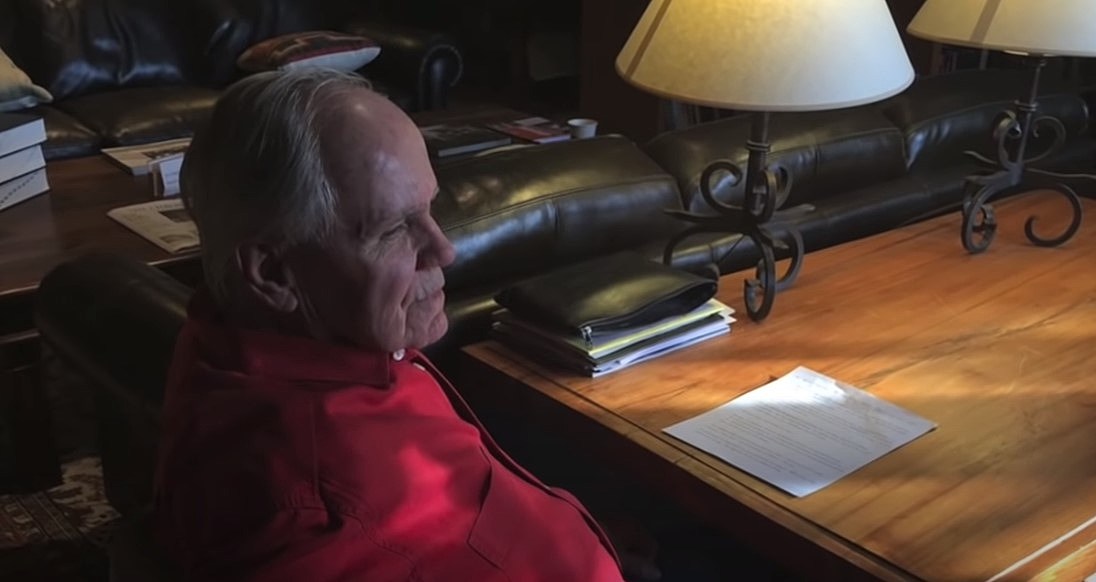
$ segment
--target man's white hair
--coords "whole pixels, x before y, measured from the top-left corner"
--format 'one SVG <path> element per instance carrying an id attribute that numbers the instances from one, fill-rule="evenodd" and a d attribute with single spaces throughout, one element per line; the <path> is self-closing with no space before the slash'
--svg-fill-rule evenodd
<path id="1" fill-rule="evenodd" d="M 278 71 L 255 74 L 236 82 L 220 96 L 208 124 L 197 131 L 186 154 L 181 174 L 181 191 L 185 204 L 197 224 L 202 244 L 202 262 L 206 284 L 216 301 L 226 301 L 236 266 L 236 249 L 242 241 L 259 238 L 284 246 L 323 241 L 335 227 L 337 194 L 327 174 L 321 151 L 318 117 L 331 96 L 344 91 L 369 88 L 368 82 L 359 76 L 323 69 L 308 69 L 297 71 Z"/>

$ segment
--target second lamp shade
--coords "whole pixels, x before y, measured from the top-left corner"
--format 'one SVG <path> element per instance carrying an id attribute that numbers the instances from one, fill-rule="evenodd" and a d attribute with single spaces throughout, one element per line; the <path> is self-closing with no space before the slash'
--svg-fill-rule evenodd
<path id="1" fill-rule="evenodd" d="M 616 60 L 617 71 L 625 80 L 652 94 L 693 104 L 746 110 L 785 111 L 834 109 L 878 101 L 904 90 L 913 81 L 913 71 L 885 0 L 652 0 Z"/>

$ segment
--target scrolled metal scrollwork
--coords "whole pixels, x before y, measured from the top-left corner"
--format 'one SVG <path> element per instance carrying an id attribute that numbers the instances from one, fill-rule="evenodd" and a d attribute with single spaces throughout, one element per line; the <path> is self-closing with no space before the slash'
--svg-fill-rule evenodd
<path id="1" fill-rule="evenodd" d="M 1061 183 L 1045 184 L 1043 189 L 1060 194 L 1070 203 L 1072 212 L 1070 222 L 1058 236 L 1050 237 L 1041 237 L 1035 231 L 1035 225 L 1038 219 L 1037 215 L 1032 215 L 1025 221 L 1024 230 L 1026 236 L 1032 244 L 1042 247 L 1053 247 L 1062 245 L 1073 237 L 1081 226 L 1083 218 L 1083 208 L 1079 197 L 1071 187 Z"/>
<path id="2" fill-rule="evenodd" d="M 694 225 L 671 238 L 664 250 L 663 259 L 664 264 L 672 264 L 674 250 L 682 241 L 702 233 L 736 232 L 752 241 L 762 256 L 755 268 L 755 276 L 744 281 L 744 296 L 747 314 L 752 320 L 761 321 L 770 313 L 777 292 L 786 289 L 794 283 L 801 269 L 805 252 L 802 238 L 798 230 L 788 224 L 785 228 L 789 243 L 775 236 L 767 225 L 775 213 L 777 207 L 787 199 L 792 181 L 786 169 L 776 165 L 765 168 L 754 184 L 752 193 L 748 183 L 742 205 L 730 204 L 718 199 L 715 194 L 722 173 L 730 175 L 730 186 L 736 186 L 746 175 L 740 166 L 728 160 L 717 160 L 708 165 L 701 174 L 699 188 L 702 199 L 718 214 L 702 214 L 681 210 L 667 211 L 670 215 Z M 776 250 L 787 251 L 791 261 L 787 269 L 778 278 L 776 267 L 777 255 Z"/>
<path id="3" fill-rule="evenodd" d="M 1029 167 L 1029 164 L 1043 160 L 1055 153 L 1064 145 L 1067 133 L 1064 124 L 1057 118 L 1050 116 L 1036 116 L 1038 106 L 1036 100 L 1040 72 L 1047 62 L 1041 58 L 1036 65 L 1030 99 L 1015 102 L 1015 109 L 1004 112 L 998 119 L 993 130 L 998 160 L 994 160 L 976 152 L 964 152 L 970 157 L 996 170 L 989 173 L 976 174 L 966 177 L 961 237 L 964 248 L 971 253 L 983 253 L 994 240 L 997 230 L 997 219 L 989 201 L 999 194 L 1007 192 L 1049 190 L 1065 197 L 1070 204 L 1072 213 L 1070 222 L 1058 236 L 1045 237 L 1034 232 L 1038 217 L 1032 216 L 1026 220 L 1024 230 L 1027 237 L 1034 245 L 1045 247 L 1059 246 L 1072 238 L 1080 228 L 1083 216 L 1083 208 L 1074 188 L 1068 184 L 1086 183 L 1090 186 L 1096 185 L 1096 176 L 1085 174 L 1067 174 Z M 1031 155 L 1028 150 L 1030 137 L 1044 137 L 1048 132 L 1053 133 L 1053 141 L 1040 153 Z"/>
<path id="4" fill-rule="evenodd" d="M 986 185 L 976 190 L 972 196 L 968 196 L 964 202 L 962 229 L 962 241 L 965 249 L 972 254 L 984 252 L 993 243 L 997 230 L 997 223 L 994 209 L 986 203 L 990 197 L 998 191 L 991 185 Z"/>
<path id="5" fill-rule="evenodd" d="M 1046 158 L 1060 149 L 1065 143 L 1067 135 L 1065 125 L 1057 118 L 1050 116 L 1041 116 L 1034 119 L 1031 131 L 1032 138 L 1041 138 L 1045 129 L 1048 129 L 1053 132 L 1054 138 L 1053 142 L 1047 146 L 1042 152 L 1036 155 L 1029 155 L 1024 160 L 1025 163 L 1032 163 L 1040 161 Z"/>

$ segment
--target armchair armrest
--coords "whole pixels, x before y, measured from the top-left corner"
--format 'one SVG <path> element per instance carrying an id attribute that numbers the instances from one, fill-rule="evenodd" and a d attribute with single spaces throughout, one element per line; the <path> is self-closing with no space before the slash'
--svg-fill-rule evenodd
<path id="1" fill-rule="evenodd" d="M 413 93 L 412 110 L 427 110 L 445 108 L 449 90 L 461 77 L 463 67 L 462 56 L 450 38 L 443 34 L 406 27 L 389 23 L 371 23 L 357 22 L 347 26 L 343 32 L 367 37 L 377 42 L 381 47 L 381 52 L 377 59 L 366 67 L 367 74 L 376 75 L 396 84 L 410 88 Z"/>
<path id="2" fill-rule="evenodd" d="M 42 280 L 35 300 L 34 319 L 44 341 L 59 356 L 90 381 L 93 392 L 107 498 L 124 516 L 151 503 L 153 471 L 160 427 L 160 405 L 177 334 L 182 326 L 191 290 L 158 269 L 132 259 L 107 255 L 88 255 L 60 265 Z"/>

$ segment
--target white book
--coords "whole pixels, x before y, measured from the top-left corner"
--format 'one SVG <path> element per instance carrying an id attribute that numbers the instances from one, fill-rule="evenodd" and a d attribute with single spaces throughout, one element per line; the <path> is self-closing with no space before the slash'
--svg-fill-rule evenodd
<path id="1" fill-rule="evenodd" d="M 14 113 L 0 113 L 0 156 L 4 156 L 10 153 L 21 150 L 46 141 L 46 133 L 44 123 L 41 117 L 28 114 Z"/>
<path id="2" fill-rule="evenodd" d="M 186 152 L 192 139 L 188 137 L 138 145 L 107 148 L 102 149 L 102 153 L 125 170 L 135 176 L 149 175 L 152 163 L 162 158 L 177 155 Z"/>
<path id="3" fill-rule="evenodd" d="M 22 149 L 0 157 L 0 183 L 8 181 L 20 176 L 27 174 L 45 166 L 45 161 L 40 144 L 31 147 Z"/>
<path id="4" fill-rule="evenodd" d="M 200 241 L 197 228 L 179 197 L 116 208 L 108 212 L 108 216 L 137 233 L 162 249 L 173 254 L 198 248 Z"/>
<path id="5" fill-rule="evenodd" d="M 28 174 L 0 183 L 0 210 L 3 210 L 49 190 L 49 186 L 45 168 L 41 168 Z"/>

